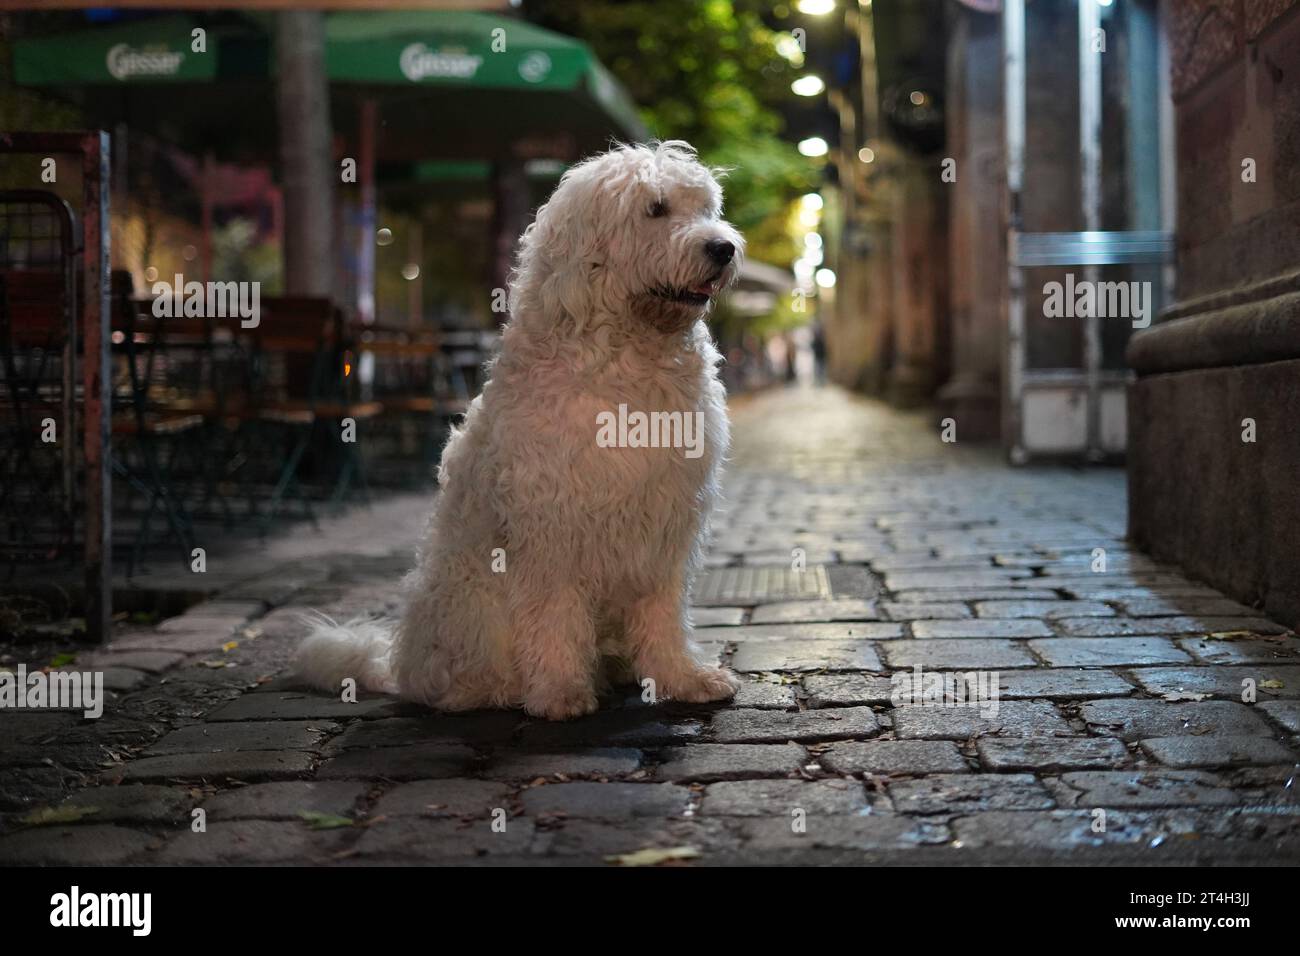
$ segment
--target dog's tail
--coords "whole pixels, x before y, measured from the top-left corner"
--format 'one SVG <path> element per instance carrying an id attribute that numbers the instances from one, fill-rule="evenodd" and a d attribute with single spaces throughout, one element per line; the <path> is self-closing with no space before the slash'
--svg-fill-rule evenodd
<path id="1" fill-rule="evenodd" d="M 363 617 L 340 623 L 322 614 L 314 613 L 304 618 L 311 629 L 297 652 L 295 672 L 309 684 L 324 690 L 338 692 L 345 678 L 353 678 L 359 688 L 390 694 L 398 693 L 391 663 L 396 622 L 388 618 Z"/>

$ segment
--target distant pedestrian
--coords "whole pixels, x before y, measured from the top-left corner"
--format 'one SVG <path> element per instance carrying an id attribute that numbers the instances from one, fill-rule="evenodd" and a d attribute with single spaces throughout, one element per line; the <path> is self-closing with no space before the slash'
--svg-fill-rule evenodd
<path id="1" fill-rule="evenodd" d="M 814 360 L 814 378 L 817 385 L 823 385 L 826 381 L 826 348 L 824 331 L 820 320 L 816 320 L 812 325 L 812 349 Z"/>

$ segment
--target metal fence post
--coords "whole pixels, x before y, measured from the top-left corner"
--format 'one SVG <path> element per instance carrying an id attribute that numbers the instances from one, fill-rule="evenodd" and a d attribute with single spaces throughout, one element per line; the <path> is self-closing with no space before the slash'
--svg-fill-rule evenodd
<path id="1" fill-rule="evenodd" d="M 86 134 L 82 140 L 83 178 L 83 207 L 84 319 L 82 333 L 84 420 L 85 512 L 85 571 L 87 636 L 94 642 L 106 642 L 111 633 L 112 599 L 111 414 L 110 334 L 111 283 L 109 198 L 110 152 L 108 133 L 101 131 Z"/>

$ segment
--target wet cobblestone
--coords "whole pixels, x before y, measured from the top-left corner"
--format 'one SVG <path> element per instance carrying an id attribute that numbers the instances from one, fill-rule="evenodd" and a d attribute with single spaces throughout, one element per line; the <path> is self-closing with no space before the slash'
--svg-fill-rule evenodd
<path id="1" fill-rule="evenodd" d="M 353 703 L 298 688 L 286 673 L 306 607 L 347 614 L 391 611 L 429 499 L 410 495 L 323 521 L 318 538 L 276 543 L 239 573 L 229 570 L 215 598 L 153 628 L 131 625 L 107 648 L 84 652 L 77 663 L 118 674 L 98 722 L 69 713 L 0 711 L 0 863 L 163 863 L 604 862 L 609 854 L 689 846 L 700 862 L 853 862 L 878 853 L 968 864 L 996 859 L 1098 861 L 1119 850 L 1153 862 L 1300 861 L 1294 769 L 1300 757 L 1300 641 L 1280 625 L 1125 546 L 1124 475 L 1116 469 L 1008 468 L 993 451 L 940 443 L 921 418 L 832 391 L 783 391 L 735 402 L 735 450 L 713 536 L 709 567 L 789 564 L 793 548 L 824 570 L 827 593 L 809 599 L 721 603 L 695 610 L 698 641 L 747 679 L 731 705 L 642 705 L 633 688 L 609 695 L 598 714 L 565 724 L 539 723 L 518 712 L 443 716 L 373 694 Z M 959 705 L 947 698 L 894 707 L 897 680 L 915 678 L 919 674 L 984 676 L 998 698 Z M 1106 572 L 1092 572 L 1094 549 L 1106 549 Z"/>

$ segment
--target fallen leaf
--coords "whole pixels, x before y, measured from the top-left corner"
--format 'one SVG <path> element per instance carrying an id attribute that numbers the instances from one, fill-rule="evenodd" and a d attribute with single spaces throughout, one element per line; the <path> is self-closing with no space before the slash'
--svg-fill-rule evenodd
<path id="1" fill-rule="evenodd" d="M 1238 640 L 1244 638 L 1251 638 L 1256 636 L 1253 632 L 1246 630 L 1235 630 L 1231 631 L 1214 632 L 1207 635 L 1206 640 L 1216 640 L 1229 641 Z"/>
<path id="2" fill-rule="evenodd" d="M 221 646 L 223 651 L 227 653 L 237 648 L 239 645 L 239 641 L 230 641 L 225 643 Z"/>
<path id="3" fill-rule="evenodd" d="M 1268 689 L 1281 689 L 1285 687 L 1284 681 L 1275 680 L 1267 680 L 1259 682 L 1258 687 Z"/>
<path id="4" fill-rule="evenodd" d="M 100 808 L 91 806 L 79 806 L 68 805 L 55 808 L 46 807 L 35 810 L 22 818 L 22 822 L 34 826 L 69 823 L 78 821 L 86 817 L 100 812 Z"/>
<path id="5" fill-rule="evenodd" d="M 632 867 L 655 866 L 664 863 L 699 858 L 702 853 L 696 848 L 689 845 L 669 848 L 646 848 L 625 854 L 606 856 L 605 861 L 613 864 Z"/>
<path id="6" fill-rule="evenodd" d="M 1173 691 L 1162 695 L 1162 699 L 1168 701 L 1203 701 L 1213 696 L 1207 693 L 1178 691 Z"/>
<path id="7" fill-rule="evenodd" d="M 298 811 L 298 816 L 305 821 L 310 829 L 317 830 L 324 830 L 349 827 L 353 826 L 354 822 L 351 818 L 314 811 Z"/>
<path id="8" fill-rule="evenodd" d="M 64 667 L 75 662 L 77 657 L 77 653 L 62 653 L 55 655 L 48 666 L 51 668 L 59 668 Z"/>

